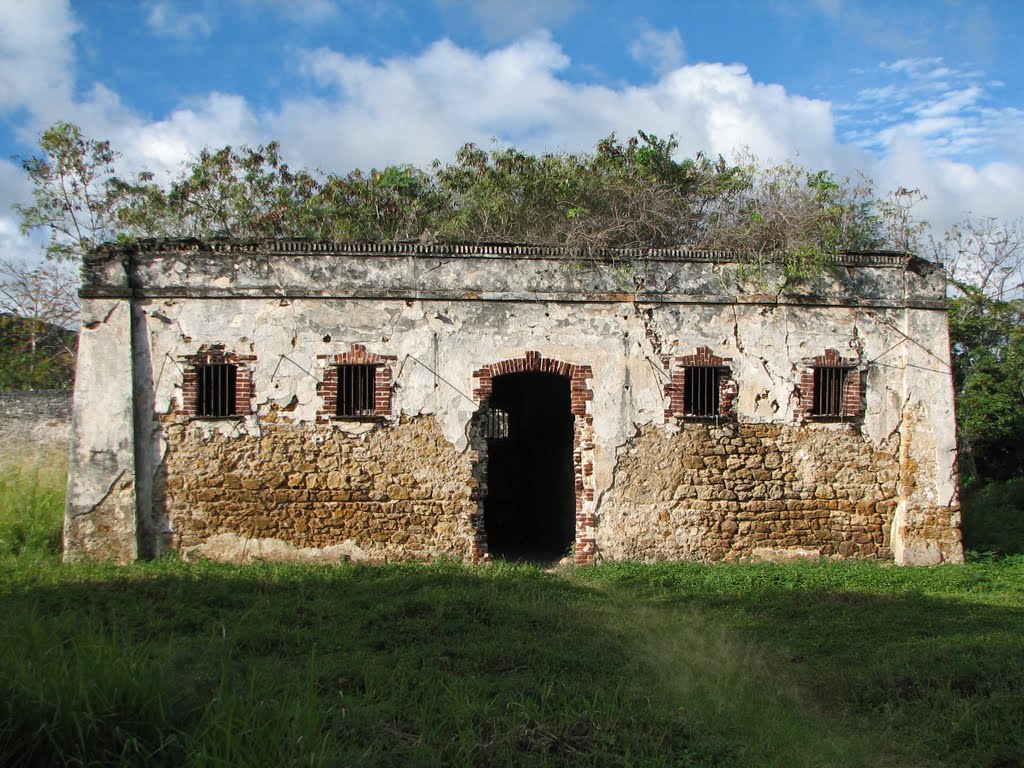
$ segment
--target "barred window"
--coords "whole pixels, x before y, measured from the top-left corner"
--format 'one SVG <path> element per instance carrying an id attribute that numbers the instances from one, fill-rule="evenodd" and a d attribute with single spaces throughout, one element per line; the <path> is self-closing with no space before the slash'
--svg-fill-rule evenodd
<path id="1" fill-rule="evenodd" d="M 721 371 L 720 367 L 706 366 L 685 366 L 684 415 L 695 417 L 714 417 L 719 415 L 719 390 Z"/>
<path id="2" fill-rule="evenodd" d="M 237 415 L 236 387 L 237 383 L 238 367 L 233 364 L 215 363 L 195 366 L 196 380 L 196 393 L 195 414 L 200 417 L 221 418 Z"/>
<path id="3" fill-rule="evenodd" d="M 342 364 L 337 366 L 338 379 L 337 384 L 336 417 L 372 417 L 376 415 L 375 398 L 375 385 L 377 366 L 364 364 Z"/>
<path id="4" fill-rule="evenodd" d="M 842 417 L 844 413 L 844 394 L 848 377 L 851 371 L 850 367 L 830 366 L 814 366 L 814 394 L 811 415 L 823 417 Z"/>
<path id="5" fill-rule="evenodd" d="M 509 412 L 500 409 L 488 407 L 484 413 L 483 430 L 485 438 L 489 440 L 502 440 L 508 438 L 510 434 L 509 429 Z"/>

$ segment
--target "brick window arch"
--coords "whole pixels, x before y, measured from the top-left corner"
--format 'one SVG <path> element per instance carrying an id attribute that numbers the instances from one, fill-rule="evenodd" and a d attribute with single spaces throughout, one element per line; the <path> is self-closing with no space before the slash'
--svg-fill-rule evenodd
<path id="1" fill-rule="evenodd" d="M 323 380 L 316 386 L 321 399 L 321 407 L 318 413 L 318 421 L 373 419 L 387 419 L 392 415 L 392 389 L 393 377 L 390 363 L 396 362 L 396 357 L 368 352 L 363 344 L 352 344 L 349 352 L 317 356 L 324 366 Z"/>
<path id="2" fill-rule="evenodd" d="M 736 382 L 730 378 L 730 370 L 728 366 L 732 359 L 714 355 L 708 346 L 696 347 L 694 354 L 665 358 L 666 366 L 670 368 L 670 381 L 665 385 L 664 392 L 669 399 L 669 404 L 665 412 L 666 419 L 676 418 L 691 419 L 713 418 L 718 419 L 731 417 L 738 390 Z"/>
<path id="3" fill-rule="evenodd" d="M 256 355 L 243 355 L 228 351 L 223 344 L 203 345 L 198 352 L 182 359 L 185 365 L 183 379 L 183 405 L 178 414 L 199 418 L 231 418 L 254 414 L 253 404 L 254 388 L 252 374 L 252 364 L 256 359 Z"/>
<path id="4" fill-rule="evenodd" d="M 800 401 L 797 411 L 797 417 L 822 421 L 840 421 L 856 418 L 863 415 L 863 398 L 865 371 L 858 370 L 859 358 L 843 358 L 834 348 L 827 348 L 824 354 L 803 360 L 799 387 Z"/>

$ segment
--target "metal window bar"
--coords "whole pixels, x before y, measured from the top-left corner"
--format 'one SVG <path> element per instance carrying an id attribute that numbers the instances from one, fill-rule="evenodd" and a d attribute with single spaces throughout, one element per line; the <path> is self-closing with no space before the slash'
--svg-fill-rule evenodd
<path id="1" fill-rule="evenodd" d="M 490 408 L 485 411 L 483 429 L 485 439 L 494 440 L 505 439 L 509 437 L 509 412 L 498 409 Z"/>
<path id="2" fill-rule="evenodd" d="M 814 370 L 814 395 L 812 411 L 812 415 L 827 417 L 841 417 L 843 413 L 843 400 L 846 378 L 850 371 L 849 367 L 831 366 L 817 366 Z"/>
<path id="3" fill-rule="evenodd" d="M 712 366 L 687 366 L 685 370 L 684 415 L 704 418 L 719 416 L 719 387 L 720 369 Z"/>
<path id="4" fill-rule="evenodd" d="M 237 366 L 232 364 L 205 364 L 196 367 L 196 383 L 197 391 L 196 412 L 199 417 L 218 418 L 236 415 L 236 394 Z"/>
<path id="5" fill-rule="evenodd" d="M 337 404 L 336 415 L 340 417 L 372 417 L 376 415 L 375 404 L 375 389 L 376 365 L 338 365 Z"/>

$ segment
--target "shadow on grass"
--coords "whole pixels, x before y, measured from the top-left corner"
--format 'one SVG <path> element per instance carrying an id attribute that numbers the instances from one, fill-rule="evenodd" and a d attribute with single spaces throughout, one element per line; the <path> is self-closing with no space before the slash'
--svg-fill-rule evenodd
<path id="1" fill-rule="evenodd" d="M 120 568 L 86 564 L 0 578 L 0 605 L 8 619 L 0 633 L 0 757 L 10 764 L 54 764 L 81 759 L 84 764 L 377 765 L 1020 765 L 1023 724 L 1017 693 L 1024 687 L 1019 574 L 998 566 L 929 572 L 823 565 L 806 568 L 612 565 L 563 578 L 526 567 L 465 568 L 457 565 L 360 567 L 231 566 L 158 562 Z"/>
<path id="2" fill-rule="evenodd" d="M 1024 557 L 998 563 L 923 569 L 882 567 L 868 563 L 823 563 L 807 565 L 706 566 L 686 564 L 644 566 L 612 565 L 584 577 L 651 601 L 669 615 L 691 610 L 712 618 L 731 635 L 752 641 L 768 655 L 775 669 L 782 670 L 820 705 L 824 716 L 877 732 L 893 744 L 902 764 L 977 766 L 1024 766 L 1024 708 L 1020 704 L 1020 691 L 1024 689 Z"/>
<path id="3" fill-rule="evenodd" d="M 466 569 L 455 565 L 322 568 L 260 565 L 243 568 L 168 562 L 118 568 L 83 565 L 0 592 L 7 620 L 3 634 L 0 757 L 35 765 L 96 758 L 103 765 L 122 759 L 168 764 L 208 762 L 213 756 L 225 764 L 452 765 L 619 765 L 630 762 L 658 765 L 714 765 L 717 759 L 702 751 L 671 708 L 651 701 L 652 672 L 631 651 L 629 639 L 606 625 L 594 609 L 604 599 L 593 591 L 527 568 Z"/>

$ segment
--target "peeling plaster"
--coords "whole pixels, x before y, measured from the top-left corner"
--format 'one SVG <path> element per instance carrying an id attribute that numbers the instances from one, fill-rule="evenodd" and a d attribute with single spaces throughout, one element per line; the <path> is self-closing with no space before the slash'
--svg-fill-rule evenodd
<path id="1" fill-rule="evenodd" d="M 346 255 L 327 252 L 278 258 L 267 252 L 231 251 L 137 254 L 133 265 L 139 286 L 130 300 L 144 311 L 148 356 L 105 370 L 93 366 L 75 393 L 88 422 L 78 427 L 83 445 L 104 445 L 99 381 L 131 379 L 132 366 L 151 366 L 153 413 L 170 417 L 182 401 L 182 360 L 215 342 L 234 354 L 253 355 L 254 414 L 240 419 L 193 423 L 199 439 L 259 437 L 264 418 L 296 424 L 315 424 L 322 401 L 317 388 L 331 357 L 358 345 L 394 360 L 391 424 L 405 418 L 434 417 L 443 439 L 463 455 L 471 449 L 470 422 L 481 407 L 472 394 L 474 369 L 533 350 L 548 358 L 592 367 L 593 477 L 597 512 L 613 485 L 619 457 L 642 428 L 678 434 L 680 425 L 665 422 L 667 361 L 706 345 L 716 355 L 732 358 L 730 378 L 739 384 L 735 410 L 743 423 L 793 424 L 799 403 L 798 386 L 805 361 L 829 348 L 849 350 L 868 367 L 865 416 L 855 427 L 875 446 L 891 445 L 908 428 L 901 411 L 920 403 L 914 429 L 941 436 L 925 446 L 903 444 L 918 462 L 934 468 L 915 494 L 919 505 L 955 505 L 951 388 L 942 374 L 920 374 L 907 366 L 921 360 L 948 361 L 943 313 L 936 285 L 921 283 L 920 307 L 904 308 L 903 261 L 849 269 L 805 299 L 760 295 L 739 284 L 730 265 L 716 261 L 649 261 L 630 295 L 614 282 L 614 269 L 567 273 L 562 264 L 542 256 L 510 263 L 492 256 Z M 83 323 L 102 345 L 131 344 L 107 328 L 125 299 L 90 298 L 89 291 L 117 292 L 114 267 L 96 261 L 84 290 Z M 334 427 L 356 437 L 389 425 L 341 424 Z M 121 466 L 134 449 L 130 444 L 114 448 Z M 167 441 L 161 437 L 154 464 L 164 462 Z M 88 473 L 81 460 L 73 470 L 79 480 Z M 118 400 L 131 413 L 131 391 Z"/>

